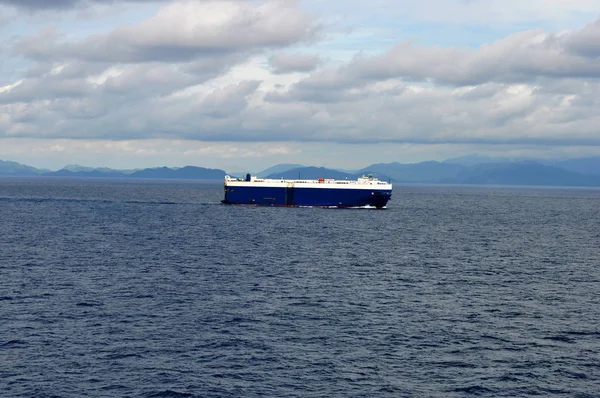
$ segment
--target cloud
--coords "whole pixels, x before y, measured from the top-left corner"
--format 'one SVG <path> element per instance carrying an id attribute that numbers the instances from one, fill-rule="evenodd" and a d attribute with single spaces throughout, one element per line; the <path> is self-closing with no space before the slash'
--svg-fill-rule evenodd
<path id="1" fill-rule="evenodd" d="M 327 68 L 319 70 L 297 85 L 296 89 L 300 96 L 302 91 L 318 88 L 340 88 L 349 85 L 353 86 L 375 81 L 398 78 L 407 81 L 418 81 L 457 86 L 467 86 L 493 82 L 507 83 L 533 82 L 539 78 L 600 78 L 600 60 L 594 52 L 600 49 L 600 29 L 596 28 L 598 22 L 580 31 L 554 34 L 536 30 L 527 31 L 514 34 L 488 45 L 483 45 L 476 49 L 452 47 L 423 46 L 411 41 L 402 42 L 383 54 L 372 56 L 359 55 L 349 62 L 335 69 Z"/>
<path id="2" fill-rule="evenodd" d="M 565 39 L 565 48 L 572 53 L 587 58 L 594 58 L 598 59 L 600 56 L 600 18 L 594 22 L 587 25 L 582 29 L 571 33 Z"/>
<path id="3" fill-rule="evenodd" d="M 296 2 L 209 2 L 177 1 L 160 8 L 153 17 L 128 25 L 113 26 L 88 37 L 50 27 L 18 40 L 11 56 L 26 61 L 17 79 L 0 83 L 0 136 L 42 138 L 55 137 L 82 140 L 186 140 L 202 142 L 232 142 L 241 147 L 254 142 L 318 143 L 318 147 L 337 143 L 365 145 L 379 143 L 421 145 L 600 145 L 598 106 L 600 69 L 598 20 L 580 29 L 553 32 L 538 28 L 510 34 L 477 47 L 429 45 L 415 40 L 392 42 L 380 53 L 358 51 L 353 58 L 328 57 L 331 47 L 351 51 L 339 36 L 322 36 L 321 24 Z"/>
<path id="4" fill-rule="evenodd" d="M 53 101 L 69 98 L 74 100 L 91 99 L 112 102 L 116 105 L 123 100 L 140 101 L 150 98 L 168 95 L 185 88 L 203 83 L 217 76 L 225 69 L 227 65 L 205 65 L 201 72 L 195 69 L 200 67 L 195 63 L 178 64 L 148 63 L 147 64 L 119 65 L 114 66 L 102 65 L 74 64 L 42 65 L 29 71 L 27 78 L 0 90 L 0 104 L 21 103 L 31 103 L 44 100 Z"/>
<path id="5" fill-rule="evenodd" d="M 14 7 L 32 10 L 64 9 L 90 6 L 94 4 L 116 3 L 120 2 L 139 3 L 153 3 L 169 1 L 170 0 L 0 0 L 0 5 L 3 4 Z"/>
<path id="6" fill-rule="evenodd" d="M 401 42 L 388 51 L 380 55 L 368 56 L 361 54 L 339 67 L 323 67 L 282 92 L 271 93 L 265 98 L 269 101 L 282 102 L 300 101 L 322 103 L 331 103 L 361 100 L 366 95 L 364 88 L 373 83 L 397 80 L 406 83 L 418 82 L 427 85 L 435 84 L 445 86 L 463 87 L 485 85 L 485 90 L 489 89 L 490 84 L 545 84 L 549 81 L 564 79 L 596 79 L 600 77 L 600 58 L 594 55 L 595 46 L 600 40 L 599 20 L 578 31 L 555 33 L 546 33 L 538 29 L 513 34 L 488 45 L 483 45 L 476 49 L 453 47 L 424 46 L 408 41 Z M 469 95 L 482 94 L 481 88 Z"/>
<path id="7" fill-rule="evenodd" d="M 319 64 L 320 60 L 317 55 L 303 54 L 295 54 L 279 53 L 269 57 L 269 62 L 274 74 L 280 74 L 294 72 L 309 72 L 315 69 Z"/>
<path id="8" fill-rule="evenodd" d="M 247 95 L 256 91 L 260 81 L 248 80 L 208 88 L 201 86 L 254 56 L 272 48 L 283 48 L 312 38 L 319 28 L 315 21 L 292 2 L 271 2 L 256 6 L 250 3 L 230 2 L 211 2 L 207 4 L 191 1 L 172 3 L 160 9 L 154 16 L 134 25 L 117 27 L 108 32 L 76 40 L 53 27 L 46 27 L 34 35 L 20 39 L 13 49 L 13 55 L 27 58 L 34 63 L 19 81 L 0 86 L 0 110 L 8 112 L 11 124 L 3 134 L 30 136 L 54 135 L 69 137 L 108 137 L 153 135 L 172 136 L 176 134 L 191 135 L 198 130 L 194 123 L 201 123 L 208 127 L 199 130 L 212 135 L 215 126 L 223 129 L 231 124 L 223 122 L 226 116 L 240 112 L 247 104 Z M 173 121 L 178 117 L 188 117 L 183 121 Z M 199 117 L 207 117 L 207 122 L 200 122 Z"/>
<path id="9" fill-rule="evenodd" d="M 8 89 L 0 94 L 0 104 L 4 103 L 29 102 L 49 99 L 53 99 L 69 97 L 78 97 L 83 96 L 89 93 L 90 87 L 79 79 L 58 79 L 50 78 L 48 79 L 28 79 L 24 80 L 18 84 L 12 86 Z"/>
<path id="10" fill-rule="evenodd" d="M 586 82 L 583 86 L 565 84 L 561 87 L 555 85 L 555 80 L 547 80 L 532 86 L 526 84 L 488 83 L 452 89 L 427 85 L 409 84 L 398 79 L 366 83 L 335 88 L 324 87 L 321 91 L 299 91 L 297 86 L 290 95 L 281 94 L 286 101 L 276 101 L 277 109 L 303 109 L 308 114 L 297 118 L 290 129 L 308 140 L 364 143 L 373 142 L 442 143 L 460 143 L 574 145 L 600 145 L 600 137 L 597 126 L 600 120 L 595 110 L 600 89 L 597 83 Z M 275 96 L 271 94 L 264 98 L 269 102 Z M 271 130 L 284 127 L 271 124 Z M 323 101 L 324 92 L 331 96 Z"/>
<path id="11" fill-rule="evenodd" d="M 260 81 L 242 81 L 242 82 L 216 89 L 212 92 L 201 99 L 198 109 L 202 113 L 214 117 L 225 117 L 239 112 L 247 106 L 248 102 L 248 96 L 256 91 L 260 84 Z"/>
<path id="12" fill-rule="evenodd" d="M 250 53 L 269 48 L 279 48 L 315 38 L 319 28 L 310 16 L 289 2 L 271 2 L 256 7 L 251 4 L 231 2 L 214 2 L 204 3 L 192 1 L 183 1 L 170 4 L 162 8 L 152 17 L 135 25 L 118 27 L 107 33 L 95 35 L 80 41 L 60 41 L 60 36 L 55 29 L 42 31 L 36 35 L 22 39 L 13 49 L 17 54 L 36 60 L 82 60 L 90 62 L 131 63 L 154 62 L 187 62 L 200 57 L 218 57 L 230 53 Z"/>

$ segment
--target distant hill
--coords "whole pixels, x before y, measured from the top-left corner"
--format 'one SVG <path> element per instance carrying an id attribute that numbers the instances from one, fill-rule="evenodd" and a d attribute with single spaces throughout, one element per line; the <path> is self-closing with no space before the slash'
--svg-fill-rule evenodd
<path id="1" fill-rule="evenodd" d="M 457 164 L 465 166 L 472 166 L 482 164 L 486 164 L 509 163 L 523 161 L 528 160 L 525 158 L 519 158 L 497 157 L 492 157 L 481 155 L 473 154 L 446 159 L 441 163 L 446 163 Z"/>
<path id="2" fill-rule="evenodd" d="M 549 164 L 552 166 L 558 167 L 569 171 L 587 174 L 600 175 L 600 157 L 586 157 L 588 158 L 568 159 L 570 160 L 557 161 Z"/>
<path id="3" fill-rule="evenodd" d="M 10 161 L 6 161 L 0 160 L 0 175 L 15 176 L 34 176 L 39 175 L 47 171 L 47 170 L 38 169 L 30 166 L 23 165 L 19 163 Z"/>
<path id="4" fill-rule="evenodd" d="M 370 174 L 382 180 L 405 183 L 487 184 L 502 185 L 567 186 L 600 186 L 600 157 L 594 157 L 555 161 L 512 161 L 491 162 L 492 158 L 474 156 L 469 159 L 476 161 L 490 160 L 490 162 L 466 165 L 449 162 L 430 161 L 410 164 L 394 163 L 373 164 L 354 173 L 320 167 L 291 167 L 297 164 L 279 164 L 265 170 L 273 172 L 265 176 L 262 172 L 260 174 L 267 178 L 308 179 L 329 178 L 354 180 L 364 174 Z M 137 170 L 117 170 L 106 168 L 92 168 L 76 165 L 70 165 L 58 171 L 43 170 L 13 162 L 0 160 L 0 176 L 34 176 L 96 178 L 100 177 L 111 178 L 172 179 L 222 180 L 226 174 L 224 170 L 190 166 L 179 168 L 160 167 Z"/>
<path id="5" fill-rule="evenodd" d="M 469 173 L 463 174 L 457 179 L 456 183 L 477 184 L 510 185 L 558 186 L 600 186 L 600 176 L 588 175 L 574 172 L 534 162 L 519 162 L 521 163 L 502 164 L 498 164 L 487 167 L 482 167 L 474 166 Z"/>
<path id="6" fill-rule="evenodd" d="M 0 160 L 0 176 L 30 176 L 96 178 L 100 177 L 109 178 L 159 178 L 190 179 L 223 180 L 225 175 L 225 171 L 218 169 L 214 169 L 192 166 L 188 166 L 180 168 L 173 168 L 163 167 L 138 170 L 118 170 L 107 168 L 94 168 L 76 165 L 69 165 L 64 168 L 57 171 L 51 171 L 44 169 L 39 169 L 14 162 Z"/>
<path id="7" fill-rule="evenodd" d="M 220 180 L 224 179 L 225 171 L 218 169 L 213 169 L 191 166 L 187 166 L 182 168 L 173 168 L 163 167 L 143 169 L 134 171 L 128 170 L 123 171 L 103 168 L 92 169 L 87 171 L 83 170 L 79 171 L 72 171 L 65 169 L 60 170 L 43 174 L 44 176 L 61 177 L 76 177 L 95 178 L 99 177 L 112 178 L 167 179 L 200 179 L 211 180 L 215 179 Z"/>
<path id="8" fill-rule="evenodd" d="M 345 179 L 349 179 L 353 180 L 357 179 L 358 175 L 343 172 L 336 170 L 319 167 L 303 167 L 299 168 L 296 168 L 282 172 L 269 175 L 265 177 L 276 179 L 282 178 L 287 179 L 315 179 L 322 178 Z"/>
<path id="9" fill-rule="evenodd" d="M 587 174 L 600 175 L 600 157 L 595 157 L 577 158 L 565 160 L 538 160 L 523 158 L 513 158 L 491 157 L 473 154 L 447 159 L 441 163 L 459 164 L 465 166 L 474 166 L 492 164 L 496 164 L 521 163 L 526 162 L 542 164 L 578 173 Z"/>
<path id="10" fill-rule="evenodd" d="M 182 168 L 174 169 L 166 167 L 152 168 L 140 170 L 134 172 L 128 175 L 128 177 L 135 178 L 150 178 L 173 179 L 194 179 L 217 180 L 223 180 L 226 174 L 222 169 L 214 169 L 192 166 L 187 166 Z"/>
<path id="11" fill-rule="evenodd" d="M 126 177 L 127 175 L 120 171 L 115 170 L 110 172 L 93 169 L 89 171 L 73 171 L 65 169 L 63 169 L 56 171 L 43 173 L 43 176 L 54 177 L 96 177 L 113 178 L 117 178 Z"/>
<path id="12" fill-rule="evenodd" d="M 273 174 L 277 174 L 285 172 L 294 169 L 302 168 L 306 166 L 299 164 L 290 164 L 284 163 L 282 164 L 278 164 L 268 168 L 258 173 L 257 172 L 255 176 L 263 178 Z"/>
<path id="13" fill-rule="evenodd" d="M 395 182 L 418 183 L 449 183 L 472 184 L 516 185 L 553 186 L 600 186 L 600 176 L 580 173 L 531 161 L 492 163 L 484 163 L 468 166 L 452 163 L 443 163 L 430 161 L 412 164 L 391 163 L 385 164 L 375 164 L 361 170 L 362 173 L 370 173 L 381 178 L 380 175 L 387 175 Z M 593 165 L 593 159 L 587 163 L 583 162 L 581 164 Z M 574 166 L 579 164 L 573 161 Z"/>
<path id="14" fill-rule="evenodd" d="M 96 167 L 98 168 L 92 167 L 83 166 L 76 164 L 72 164 L 64 167 L 58 171 L 67 171 L 79 173 L 80 172 L 93 172 L 108 173 L 131 174 L 137 170 L 119 170 L 110 168 L 102 167 Z"/>
<path id="15" fill-rule="evenodd" d="M 224 179 L 225 171 L 218 169 L 212 169 L 193 166 L 188 166 L 181 168 L 173 168 L 163 167 L 143 169 L 132 172 L 129 170 L 124 171 L 108 169 L 93 169 L 89 171 L 72 171 L 63 169 L 53 172 L 44 173 L 43 176 L 60 177 L 76 177 L 95 178 L 99 177 L 112 178 L 167 179 L 191 179 L 220 180 Z"/>
<path id="16" fill-rule="evenodd" d="M 369 173 L 381 179 L 385 179 L 385 176 L 397 182 L 414 182 L 437 183 L 452 183 L 460 172 L 467 167 L 456 164 L 449 164 L 432 161 L 416 163 L 415 164 L 390 163 L 374 164 L 359 171 L 363 174 Z"/>

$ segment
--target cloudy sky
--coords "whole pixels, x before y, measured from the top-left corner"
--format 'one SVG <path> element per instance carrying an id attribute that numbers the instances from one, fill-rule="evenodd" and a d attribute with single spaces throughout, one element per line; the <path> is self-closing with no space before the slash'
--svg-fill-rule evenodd
<path id="1" fill-rule="evenodd" d="M 67 164 L 121 168 L 194 165 L 236 171 L 257 171 L 276 163 L 289 162 L 331 167 L 358 168 L 377 162 L 438 160 L 473 153 L 495 156 L 558 158 L 600 155 L 600 1 L 594 0 L 301 0 L 268 1 L 148 0 L 0 0 L 0 158 L 55 170 Z"/>

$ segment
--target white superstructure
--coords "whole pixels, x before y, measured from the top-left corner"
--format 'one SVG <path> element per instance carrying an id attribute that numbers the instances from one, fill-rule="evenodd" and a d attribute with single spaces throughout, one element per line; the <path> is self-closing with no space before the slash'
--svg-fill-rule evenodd
<path id="1" fill-rule="evenodd" d="M 250 176 L 249 180 L 241 178 L 237 178 L 225 176 L 225 185 L 230 187 L 241 186 L 251 186 L 270 188 L 285 188 L 291 186 L 298 188 L 305 188 L 348 189 L 392 189 L 392 183 L 381 181 L 376 178 L 369 176 L 363 176 L 355 180 L 340 180 L 321 178 L 314 180 L 306 180 L 300 179 L 296 180 L 276 179 L 265 179 L 254 176 Z"/>

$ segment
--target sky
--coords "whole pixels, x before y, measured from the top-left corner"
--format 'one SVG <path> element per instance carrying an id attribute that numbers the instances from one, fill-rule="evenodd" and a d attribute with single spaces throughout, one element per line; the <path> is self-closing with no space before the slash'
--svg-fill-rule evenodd
<path id="1" fill-rule="evenodd" d="M 0 0 L 0 159 L 56 170 L 68 164 L 119 169 L 191 165 L 235 171 L 259 171 L 276 163 L 297 163 L 316 166 L 356 169 L 375 163 L 439 160 L 470 154 L 548 159 L 600 156 L 600 0 L 333 0 L 231 1 L 179 0 Z"/>

